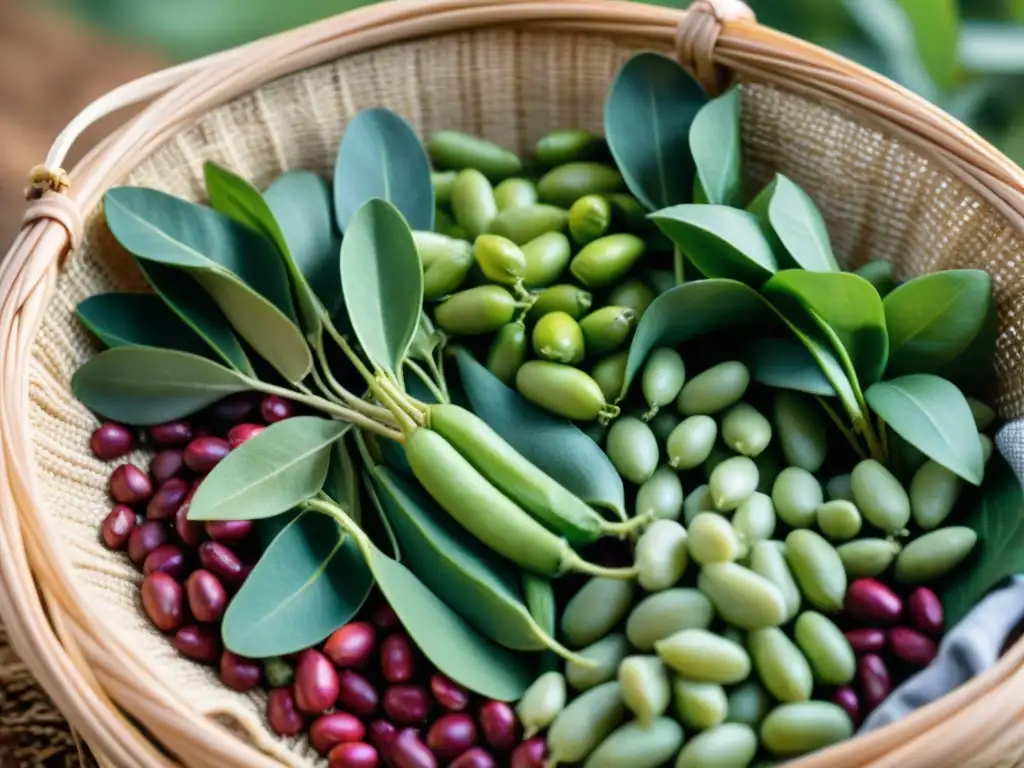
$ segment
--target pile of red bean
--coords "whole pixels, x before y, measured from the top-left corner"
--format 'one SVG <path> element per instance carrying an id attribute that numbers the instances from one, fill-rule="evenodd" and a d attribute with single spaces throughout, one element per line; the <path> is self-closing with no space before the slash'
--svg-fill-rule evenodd
<path id="1" fill-rule="evenodd" d="M 848 712 L 855 724 L 859 724 L 905 679 L 934 661 L 943 631 L 944 617 L 941 603 L 934 591 L 921 586 L 902 596 L 880 581 L 866 577 L 852 581 L 848 588 L 844 609 L 844 616 L 849 627 L 845 634 L 858 658 L 855 686 L 846 686 L 836 690 L 833 701 Z"/>

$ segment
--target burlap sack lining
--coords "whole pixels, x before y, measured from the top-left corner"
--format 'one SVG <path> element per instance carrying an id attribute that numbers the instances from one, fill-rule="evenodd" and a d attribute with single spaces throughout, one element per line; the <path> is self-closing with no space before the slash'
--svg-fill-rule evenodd
<path id="1" fill-rule="evenodd" d="M 125 180 L 126 184 L 153 187 L 191 199 L 203 201 L 202 162 L 208 158 L 227 165 L 263 188 L 280 171 L 298 167 L 330 175 L 339 138 L 348 119 L 363 107 L 384 106 L 403 114 L 421 135 L 443 128 L 464 128 L 523 152 L 552 127 L 582 126 L 600 132 L 605 91 L 619 65 L 640 45 L 590 35 L 480 30 L 382 48 L 284 78 L 211 112 L 163 146 Z M 746 170 L 753 183 L 765 183 L 779 169 L 804 186 L 824 210 L 837 254 L 844 264 L 855 266 L 870 256 L 890 259 L 902 277 L 933 269 L 976 265 L 992 272 L 999 298 L 1001 327 L 997 368 L 1001 382 L 998 403 L 1006 415 L 1019 414 L 1022 394 L 1015 372 L 1021 352 L 1014 348 L 1021 322 L 1016 316 L 1021 241 L 1005 220 L 967 193 L 963 185 L 896 142 L 837 113 L 773 88 L 746 82 L 743 93 Z M 139 289 L 143 282 L 94 211 L 81 247 L 68 258 L 35 344 L 30 385 L 30 409 L 41 492 L 48 512 L 61 524 L 59 546 L 74 565 L 84 595 L 108 621 L 108 626 L 141 651 L 168 685 L 199 711 L 217 719 L 290 766 L 323 765 L 304 740 L 278 740 L 263 725 L 263 696 L 233 694 L 218 683 L 214 671 L 182 659 L 142 616 L 137 597 L 138 575 L 123 556 L 109 553 L 98 540 L 97 527 L 109 508 L 104 486 L 110 468 L 90 455 L 87 440 L 97 420 L 69 395 L 71 373 L 98 348 L 74 318 L 74 308 L 83 298 L 102 291 Z M 144 467 L 147 458 L 138 454 L 131 459 Z"/>

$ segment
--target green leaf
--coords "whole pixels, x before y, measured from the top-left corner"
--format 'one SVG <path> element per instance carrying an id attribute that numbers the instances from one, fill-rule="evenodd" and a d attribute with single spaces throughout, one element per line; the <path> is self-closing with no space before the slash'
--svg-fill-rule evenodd
<path id="1" fill-rule="evenodd" d="M 328 316 L 333 317 L 343 305 L 339 271 L 337 267 L 341 242 L 334 215 L 332 190 L 329 182 L 319 175 L 308 171 L 289 171 L 275 179 L 264 193 L 264 199 L 277 220 L 295 266 L 326 309 Z"/>
<path id="2" fill-rule="evenodd" d="M 209 356 L 211 351 L 201 338 L 168 307 L 159 296 L 153 294 L 110 292 L 89 297 L 78 304 L 76 312 L 81 322 L 109 348 L 128 346 L 141 346 L 171 349 L 190 353 L 201 356 Z"/>
<path id="3" fill-rule="evenodd" d="M 972 484 L 978 485 L 983 481 L 984 465 L 978 433 L 968 404 L 963 394 L 953 383 L 929 374 L 916 374 L 873 384 L 865 393 L 868 404 L 896 433 L 927 456 Z"/>
<path id="4" fill-rule="evenodd" d="M 352 217 L 342 243 L 340 272 L 345 304 L 355 333 L 363 349 L 375 366 L 395 377 L 407 352 L 418 325 L 423 299 L 423 278 L 420 260 L 411 232 L 398 210 L 389 202 L 379 199 L 370 199 Z"/>
<path id="5" fill-rule="evenodd" d="M 891 262 L 880 259 L 876 259 L 865 262 L 853 272 L 873 285 L 881 298 L 885 299 L 897 286 Z"/>
<path id="6" fill-rule="evenodd" d="M 860 385 L 867 386 L 880 379 L 888 358 L 888 340 L 882 301 L 874 287 L 860 276 L 845 272 L 825 273 L 800 270 L 782 270 L 764 285 L 763 293 L 772 302 L 783 296 L 791 301 L 782 303 L 790 311 L 794 302 L 807 311 L 816 322 L 826 324 L 841 345 L 835 352 L 848 355 Z"/>
<path id="7" fill-rule="evenodd" d="M 462 385 L 468 398 L 471 410 L 525 457 L 572 493 L 592 505 L 608 509 L 624 518 L 626 514 L 623 483 L 604 451 L 582 431 L 571 423 L 531 404 L 517 392 L 505 385 L 481 364 L 465 348 L 456 348 L 455 355 Z"/>
<path id="8" fill-rule="evenodd" d="M 333 501 L 343 508 L 357 524 L 361 524 L 362 520 L 358 472 L 348 446 L 348 437 L 344 435 L 332 445 L 327 473 L 323 485 L 323 492 Z"/>
<path id="9" fill-rule="evenodd" d="M 964 68 L 974 73 L 980 73 L 1002 75 L 1019 75 L 1024 72 L 1024 24 L 1008 24 L 1003 22 L 969 21 L 963 24 L 960 32 L 958 52 L 959 58 Z"/>
<path id="10" fill-rule="evenodd" d="M 264 658 L 292 653 L 317 645 L 356 615 L 369 595 L 374 583 L 373 576 L 355 541 L 343 533 L 334 519 L 315 512 L 306 511 L 300 513 L 276 536 L 230 603 L 223 619 L 222 636 L 226 649 L 245 657 Z"/>
<path id="11" fill-rule="evenodd" d="M 743 359 L 750 370 L 752 379 L 762 384 L 778 388 L 795 390 L 816 395 L 832 397 L 836 396 L 835 389 L 823 372 L 820 365 L 804 344 L 792 339 L 776 338 L 761 338 L 749 343 Z"/>
<path id="12" fill-rule="evenodd" d="M 945 612 L 947 626 L 954 626 L 994 588 L 1008 578 L 1024 572 L 1024 497 L 1020 480 L 1002 456 L 997 452 L 990 461 L 983 486 L 977 494 L 964 499 L 960 505 L 970 509 L 963 521 L 956 524 L 968 526 L 978 534 L 978 540 L 967 560 L 950 576 L 940 594 Z"/>
<path id="13" fill-rule="evenodd" d="M 942 88 L 950 88 L 956 83 L 959 73 L 958 40 L 960 33 L 957 0 L 899 0 L 900 5 L 910 21 L 914 34 L 918 53 L 925 68 L 933 80 Z"/>
<path id="14" fill-rule="evenodd" d="M 796 184 L 781 174 L 777 174 L 772 184 L 772 191 L 767 210 L 768 220 L 772 229 L 794 266 L 810 271 L 823 272 L 838 272 L 839 268 L 833 252 L 824 220 L 812 199 Z"/>
<path id="15" fill-rule="evenodd" d="M 742 153 L 740 123 L 740 92 L 738 87 L 733 87 L 720 96 L 710 101 L 701 108 L 693 119 L 689 132 L 689 144 L 702 190 L 707 203 L 723 205 L 738 205 L 742 196 Z"/>
<path id="16" fill-rule="evenodd" d="M 776 258 L 755 217 L 748 212 L 721 205 L 677 205 L 648 215 L 666 235 L 677 245 L 700 272 L 710 278 L 727 278 L 758 287 L 770 278 L 778 269 Z"/>
<path id="17" fill-rule="evenodd" d="M 269 241 L 215 211 L 152 189 L 119 187 L 107 191 L 104 198 L 108 226 L 121 245 L 138 258 L 188 271 L 211 296 L 240 335 L 265 359 L 289 381 L 296 382 L 306 377 L 312 365 L 311 353 L 297 325 L 286 272 L 282 259 Z"/>
<path id="18" fill-rule="evenodd" d="M 188 520 L 256 520 L 284 513 L 319 492 L 323 486 L 328 470 L 332 445 L 351 428 L 352 424 L 311 416 L 299 416 L 275 423 L 228 454 L 203 481 L 193 498 L 188 514 Z"/>
<path id="19" fill-rule="evenodd" d="M 991 356 L 994 337 L 978 339 L 985 327 L 993 303 L 991 277 L 983 270 L 957 269 L 922 275 L 905 283 L 885 297 L 884 306 L 890 349 L 886 374 L 891 377 L 915 373 L 932 373 L 955 381 L 957 370 L 971 375 L 974 371 L 963 368 L 965 363 L 974 368 L 974 361 L 966 354 L 977 339 Z"/>
<path id="20" fill-rule="evenodd" d="M 205 358 L 183 352 L 144 347 L 121 347 L 100 352 L 84 363 L 72 377 L 72 392 L 85 406 L 109 419 L 136 426 L 147 426 L 186 417 L 231 394 L 251 389 L 252 382 L 238 373 Z"/>
<path id="21" fill-rule="evenodd" d="M 698 111 L 707 101 L 707 96 L 696 82 L 677 61 L 658 53 L 642 52 L 631 57 L 619 70 L 608 92 L 604 108 L 604 130 L 609 148 L 631 193 L 650 211 L 691 200 L 696 167 L 687 140 L 691 125 Z"/>
<path id="22" fill-rule="evenodd" d="M 345 130 L 338 152 L 334 176 L 334 202 L 336 219 L 340 229 L 347 236 L 353 217 L 373 197 L 391 202 L 404 218 L 412 230 L 433 231 L 435 206 L 429 161 L 422 145 L 412 128 L 401 116 L 382 108 L 362 110 L 351 120 Z"/>

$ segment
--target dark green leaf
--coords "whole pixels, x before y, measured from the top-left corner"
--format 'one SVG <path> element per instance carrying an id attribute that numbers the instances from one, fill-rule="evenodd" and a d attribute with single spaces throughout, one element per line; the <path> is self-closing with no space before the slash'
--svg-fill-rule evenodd
<path id="1" fill-rule="evenodd" d="M 744 356 L 744 361 L 750 370 L 753 380 L 772 387 L 795 390 L 817 395 L 835 397 L 836 391 L 807 347 L 795 340 L 775 338 L 762 338 L 750 343 Z"/>
<path id="2" fill-rule="evenodd" d="M 740 92 L 737 87 L 733 87 L 720 96 L 710 101 L 701 108 L 692 121 L 689 132 L 689 143 L 701 189 L 706 203 L 725 205 L 738 205 L 742 196 L 742 152 L 740 126 Z"/>
<path id="3" fill-rule="evenodd" d="M 690 126 L 707 97 L 695 80 L 673 59 L 654 52 L 641 52 L 629 59 L 620 69 L 607 95 L 604 110 L 604 128 L 610 150 L 631 192 L 650 211 L 691 200 L 695 168 L 688 141 Z"/>
<path id="4" fill-rule="evenodd" d="M 942 271 L 917 277 L 897 288 L 884 299 L 884 306 L 890 349 L 886 374 L 891 377 L 915 373 L 931 373 L 955 380 L 955 376 L 949 375 L 964 363 L 973 364 L 966 354 L 985 327 L 992 303 L 992 282 L 989 274 L 981 270 L 959 269 Z M 992 351 L 988 346 L 993 339 L 980 339 L 988 354 Z"/>
<path id="5" fill-rule="evenodd" d="M 201 338 L 168 307 L 159 296 L 152 294 L 112 292 L 91 296 L 78 304 L 76 311 L 81 322 L 109 348 L 125 346 L 142 346 L 171 349 L 190 353 L 201 356 L 209 356 L 211 351 Z"/>
<path id="6" fill-rule="evenodd" d="M 350 428 L 352 424 L 311 416 L 299 416 L 272 425 L 228 454 L 203 481 L 193 498 L 188 514 L 189 520 L 254 520 L 281 514 L 318 493 L 323 486 L 328 469 L 332 445 Z"/>
<path id="7" fill-rule="evenodd" d="M 107 191 L 104 198 L 108 226 L 121 245 L 140 259 L 187 270 L 211 296 L 241 336 L 263 357 L 289 381 L 302 381 L 312 366 L 311 354 L 297 325 L 284 262 L 271 243 L 250 230 L 213 210 L 152 189 L 128 187 L 119 187 Z"/>
<path id="8" fill-rule="evenodd" d="M 349 516 L 358 524 L 362 522 L 359 475 L 348 445 L 348 436 L 344 435 L 332 445 L 327 473 L 323 485 L 323 492 L 333 501 L 346 510 Z M 390 444 L 392 440 L 385 441 Z"/>
<path id="9" fill-rule="evenodd" d="M 958 41 L 960 34 L 957 0 L 897 0 L 910 21 L 914 33 L 917 49 L 922 63 L 934 82 L 941 88 L 951 88 L 955 83 L 959 74 Z"/>
<path id="10" fill-rule="evenodd" d="M 881 259 L 873 259 L 863 264 L 853 272 L 873 285 L 880 296 L 884 299 L 895 289 L 897 284 L 893 272 L 891 263 Z"/>
<path id="11" fill-rule="evenodd" d="M 746 207 L 747 212 L 754 216 L 762 232 L 776 256 L 783 259 L 783 265 L 788 257 L 784 247 L 772 227 L 769 216 L 770 205 L 778 183 L 778 173 L 768 185 L 767 183 Z"/>
<path id="12" fill-rule="evenodd" d="M 101 352 L 84 363 L 72 377 L 72 392 L 85 406 L 107 418 L 131 425 L 146 426 L 186 417 L 228 395 L 251 389 L 251 382 L 238 373 L 205 358 L 183 352 L 143 347 L 122 347 Z"/>
<path id="13" fill-rule="evenodd" d="M 354 331 L 365 353 L 378 368 L 396 377 L 417 328 L 423 300 L 423 277 L 419 256 L 410 230 L 397 209 L 387 201 L 372 198 L 351 217 L 341 248 L 341 280 L 345 302 Z"/>
<path id="14" fill-rule="evenodd" d="M 535 406 L 503 383 L 482 365 L 463 347 L 454 350 L 460 378 L 473 412 L 525 457 L 574 494 L 592 505 L 610 509 L 622 518 L 626 513 L 623 483 L 604 451 L 587 435 L 569 422 Z"/>
<path id="15" fill-rule="evenodd" d="M 351 120 L 345 130 L 337 157 L 334 178 L 334 200 L 336 221 L 347 238 L 351 222 L 357 211 L 374 197 L 390 202 L 402 215 L 411 229 L 425 231 L 433 230 L 435 206 L 429 161 L 421 143 L 409 124 L 399 115 L 381 108 L 363 110 Z"/>
<path id="16" fill-rule="evenodd" d="M 970 408 L 964 396 L 956 386 L 945 380 L 929 374 L 914 374 L 872 385 L 865 393 L 868 404 L 893 430 L 927 456 L 974 485 L 979 485 L 982 481 L 984 466 L 978 434 Z"/>
<path id="17" fill-rule="evenodd" d="M 801 270 L 785 270 L 778 273 L 763 286 L 763 294 L 774 303 L 779 297 L 786 297 L 792 301 L 783 303 L 788 310 L 794 302 L 806 310 L 815 321 L 827 325 L 842 346 L 835 352 L 848 355 L 860 384 L 865 387 L 878 380 L 885 368 L 888 352 L 888 340 L 881 298 L 870 283 L 856 275 L 844 272 L 826 273 Z"/>
<path id="18" fill-rule="evenodd" d="M 229 605 L 223 621 L 222 634 L 225 646 L 234 653 L 251 658 L 264 658 L 297 652 L 318 644 L 357 614 L 373 587 L 374 579 L 355 541 L 342 533 L 334 519 L 315 512 L 307 511 L 300 513 L 276 536 Z"/>
<path id="19" fill-rule="evenodd" d="M 839 268 L 832 250 L 828 233 L 820 212 L 811 198 L 796 184 L 781 174 L 776 174 L 767 213 L 770 226 L 782 245 L 788 257 L 794 265 L 806 270 L 820 272 L 838 272 Z"/>
<path id="20" fill-rule="evenodd" d="M 989 462 L 983 486 L 978 493 L 965 498 L 961 505 L 970 508 L 965 519 L 955 523 L 972 529 L 978 534 L 978 540 L 969 558 L 953 573 L 940 593 L 944 608 L 947 626 L 954 626 L 994 588 L 1008 578 L 1024 572 L 1024 498 L 1020 480 L 1000 454 L 996 453 Z"/>
<path id="21" fill-rule="evenodd" d="M 331 184 L 318 174 L 306 171 L 290 171 L 276 178 L 264 192 L 264 198 L 275 217 L 291 254 L 293 262 L 326 309 L 330 317 L 341 309 L 342 297 L 339 272 L 337 267 L 341 243 L 334 215 Z"/>
<path id="22" fill-rule="evenodd" d="M 748 212 L 721 205 L 679 205 L 654 212 L 650 217 L 657 225 L 682 251 L 701 273 L 710 278 L 728 278 L 758 287 L 771 277 L 778 269 L 776 258 L 755 217 Z"/>

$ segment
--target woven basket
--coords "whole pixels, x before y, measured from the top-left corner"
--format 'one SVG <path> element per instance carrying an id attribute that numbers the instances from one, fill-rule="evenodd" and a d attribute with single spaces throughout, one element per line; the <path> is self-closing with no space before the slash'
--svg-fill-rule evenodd
<path id="1" fill-rule="evenodd" d="M 230 768 L 319 764 L 305 742 L 278 740 L 264 727 L 262 696 L 235 694 L 220 685 L 211 671 L 183 659 L 145 620 L 137 600 L 138 575 L 123 556 L 103 549 L 96 530 L 107 509 L 104 465 L 89 454 L 88 439 L 97 421 L 69 392 L 70 375 L 96 349 L 72 314 L 77 302 L 102 290 L 143 288 L 143 280 L 107 231 L 99 204 L 104 190 L 115 184 L 146 185 L 194 200 L 202 199 L 202 161 L 221 161 L 263 187 L 284 169 L 303 168 L 329 174 L 341 132 L 358 110 L 381 105 L 403 114 L 422 135 L 444 127 L 471 131 L 521 152 L 555 126 L 580 126 L 600 132 L 604 94 L 618 66 L 638 48 L 676 55 L 713 95 L 735 78 L 742 84 L 744 161 L 752 182 L 763 183 L 780 170 L 804 186 L 824 212 L 837 254 L 847 267 L 873 256 L 891 260 L 900 279 L 937 268 L 979 267 L 993 274 L 1001 324 L 993 399 L 1005 419 L 1024 413 L 1024 266 L 1024 173 L 964 126 L 895 84 L 832 54 L 758 25 L 742 3 L 698 0 L 688 13 L 611 0 L 399 0 L 364 9 L 129 83 L 91 106 L 60 136 L 44 166 L 34 170 L 25 227 L 0 270 L 0 613 L 18 652 L 103 765 L 130 768 L 178 765 Z M 1024 642 L 1017 642 L 992 669 L 935 703 L 884 729 L 805 758 L 800 766 L 987 766 L 1024 764 Z M 142 100 L 153 100 L 144 112 L 96 148 L 69 176 L 59 169 L 68 148 L 85 127 L 106 113 Z"/>

